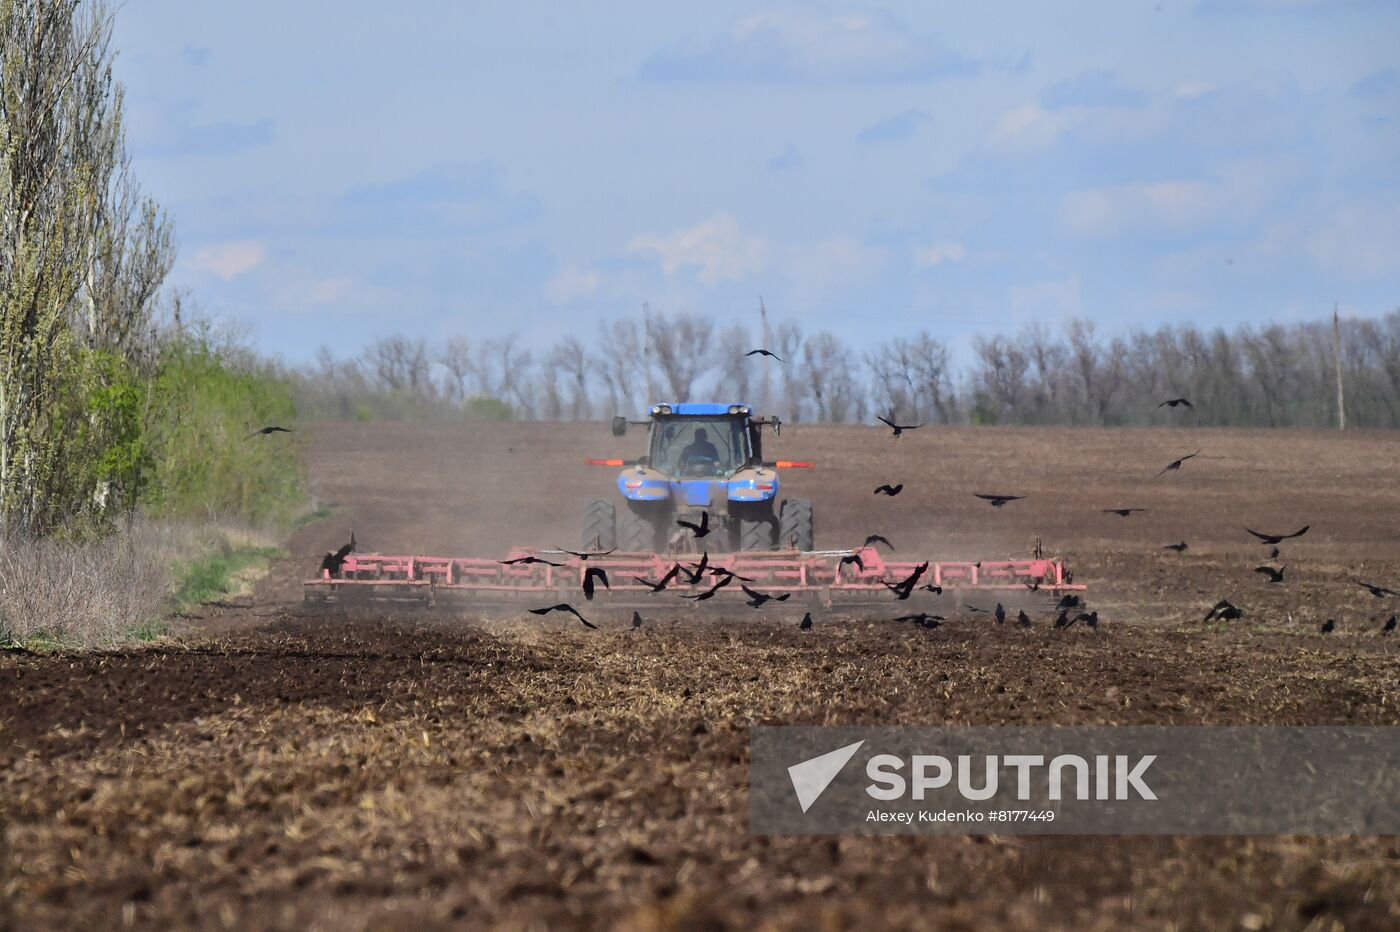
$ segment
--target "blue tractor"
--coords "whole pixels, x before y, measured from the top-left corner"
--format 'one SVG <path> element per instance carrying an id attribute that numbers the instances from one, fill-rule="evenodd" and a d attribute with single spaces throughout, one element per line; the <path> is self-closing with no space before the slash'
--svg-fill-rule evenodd
<path id="1" fill-rule="evenodd" d="M 813 504 L 807 499 L 778 500 L 780 468 L 811 467 L 812 463 L 763 460 L 762 429 L 769 426 L 777 435 L 782 427 L 776 418 L 757 418 L 746 404 L 683 403 L 653 405 L 645 421 L 613 418 L 613 436 L 624 436 L 630 423 L 650 425 L 648 453 L 635 460 L 589 460 L 589 464 L 624 466 L 616 484 L 623 500 L 595 499 L 585 504 L 581 544 L 587 548 L 642 552 L 814 550 Z M 676 523 L 681 520 L 708 527 L 708 533 L 699 540 L 693 530 Z"/>

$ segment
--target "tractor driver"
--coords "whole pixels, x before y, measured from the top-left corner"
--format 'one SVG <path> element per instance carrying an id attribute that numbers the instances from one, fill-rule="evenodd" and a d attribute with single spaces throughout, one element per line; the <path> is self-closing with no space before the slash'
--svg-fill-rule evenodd
<path id="1" fill-rule="evenodd" d="M 682 449 L 680 462 L 684 464 L 695 459 L 708 460 L 717 462 L 719 458 L 719 452 L 715 445 L 709 441 L 707 431 L 703 428 L 697 428 L 692 442 Z"/>

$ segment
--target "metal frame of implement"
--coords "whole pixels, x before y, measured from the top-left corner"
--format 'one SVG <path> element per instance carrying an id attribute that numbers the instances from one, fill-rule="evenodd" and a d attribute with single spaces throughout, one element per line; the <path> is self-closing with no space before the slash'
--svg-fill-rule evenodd
<path id="1" fill-rule="evenodd" d="M 676 562 L 693 566 L 699 556 L 617 552 L 583 560 L 554 551 L 514 548 L 507 559 L 534 556 L 565 564 L 559 568 L 543 564 L 510 564 L 482 558 L 357 554 L 347 556 L 338 577 L 325 572 L 304 582 L 304 596 L 307 602 L 387 601 L 507 603 L 524 599 L 571 598 L 581 591 L 585 569 L 598 566 L 608 574 L 611 590 L 598 589 L 598 598 L 611 605 L 657 605 L 650 588 L 635 581 L 634 576 L 659 580 Z M 745 585 L 770 594 L 793 593 L 821 606 L 885 602 L 891 597 L 885 583 L 898 583 L 912 574 L 919 562 L 886 560 L 874 547 L 858 550 L 865 569 L 838 561 L 851 551 L 800 552 L 796 551 L 711 553 L 708 564 L 753 579 Z M 1058 559 L 1040 559 L 968 562 L 931 562 L 919 582 L 957 590 L 1042 590 L 1053 593 L 1084 589 Z M 692 592 L 706 586 L 688 587 L 682 579 L 666 591 Z M 732 586 L 735 596 L 743 597 L 737 585 Z"/>

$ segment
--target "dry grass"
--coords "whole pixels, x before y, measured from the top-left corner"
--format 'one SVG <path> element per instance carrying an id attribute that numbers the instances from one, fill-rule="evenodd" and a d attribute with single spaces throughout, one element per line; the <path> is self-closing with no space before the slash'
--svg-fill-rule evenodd
<path id="1" fill-rule="evenodd" d="M 51 643 L 75 647 L 99 647 L 152 637 L 160 632 L 188 561 L 197 556 L 266 547 L 271 543 L 268 533 L 244 528 L 170 523 L 138 519 L 101 538 L 0 539 L 0 642 Z"/>

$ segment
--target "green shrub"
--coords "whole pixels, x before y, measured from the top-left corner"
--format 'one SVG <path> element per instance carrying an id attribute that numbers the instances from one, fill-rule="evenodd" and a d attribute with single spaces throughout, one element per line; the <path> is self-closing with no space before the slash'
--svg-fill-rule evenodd
<path id="1" fill-rule="evenodd" d="M 185 338 L 171 342 L 164 350 L 151 390 L 152 417 L 149 426 L 150 473 L 141 504 L 154 514 L 183 519 L 231 518 L 254 525 L 288 522 L 304 508 L 307 498 L 296 434 L 248 435 L 257 429 L 270 424 L 290 426 L 296 414 L 289 386 L 282 377 L 236 365 L 204 340 Z"/>

